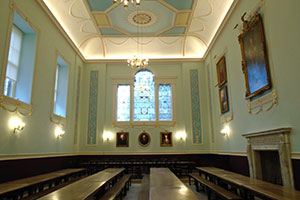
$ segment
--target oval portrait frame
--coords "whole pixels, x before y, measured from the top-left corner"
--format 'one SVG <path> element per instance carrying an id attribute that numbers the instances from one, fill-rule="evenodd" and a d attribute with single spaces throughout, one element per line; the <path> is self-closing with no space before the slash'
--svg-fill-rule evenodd
<path id="1" fill-rule="evenodd" d="M 140 145 L 140 146 L 145 147 L 149 146 L 150 142 L 151 142 L 151 138 L 149 134 L 147 132 L 143 132 L 141 133 L 140 133 L 138 137 L 138 141 Z M 147 143 L 144 143 L 142 140 L 143 135 L 146 135 L 147 139 Z"/>

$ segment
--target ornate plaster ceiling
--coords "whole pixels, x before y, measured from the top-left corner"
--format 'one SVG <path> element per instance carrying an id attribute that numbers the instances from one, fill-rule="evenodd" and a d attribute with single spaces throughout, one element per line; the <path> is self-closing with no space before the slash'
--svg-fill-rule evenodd
<path id="1" fill-rule="evenodd" d="M 145 56 L 149 58 L 203 58 L 227 13 L 233 5 L 234 0 L 143 0 L 138 8 L 131 4 L 125 9 L 122 4 L 113 5 L 113 0 L 43 0 L 44 8 L 51 12 L 58 22 L 86 60 L 121 59 L 127 59 L 134 55 Z"/>

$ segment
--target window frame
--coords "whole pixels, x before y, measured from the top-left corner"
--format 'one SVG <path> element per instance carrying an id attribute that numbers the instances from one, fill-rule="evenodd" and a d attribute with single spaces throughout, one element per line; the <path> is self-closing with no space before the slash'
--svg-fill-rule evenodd
<path id="1" fill-rule="evenodd" d="M 8 27 L 4 51 L 4 57 L 3 66 L 0 84 L 0 104 L 1 104 L 5 105 L 13 109 L 5 109 L 11 112 L 19 111 L 17 112 L 21 114 L 28 116 L 32 116 L 33 104 L 33 100 L 35 84 L 36 68 L 39 49 L 40 31 L 37 26 L 34 25 L 31 21 L 17 6 L 14 2 L 10 2 L 10 7 Z M 12 31 L 13 26 L 19 27 L 14 24 L 14 16 L 15 12 L 24 19 L 29 26 L 34 30 L 36 35 L 35 54 L 33 68 L 32 81 L 30 99 L 30 103 L 27 103 L 13 97 L 5 96 L 4 93 L 4 88 L 6 76 L 8 61 L 9 51 L 10 47 L 10 43 Z"/>
<path id="2" fill-rule="evenodd" d="M 175 125 L 176 123 L 176 103 L 175 99 L 176 93 L 175 94 L 176 88 L 176 81 L 177 77 L 173 76 L 156 76 L 153 72 L 152 70 L 148 70 L 152 72 L 154 76 L 153 76 L 155 84 L 155 107 L 156 121 L 133 121 L 134 91 L 134 81 L 135 75 L 138 71 L 133 75 L 129 77 L 112 77 L 113 83 L 113 126 L 127 126 L 131 127 L 136 126 L 146 126 Z M 172 91 L 172 120 L 170 121 L 159 121 L 159 108 L 158 89 L 160 84 L 167 84 L 171 85 Z M 117 93 L 118 85 L 129 85 L 130 87 L 130 121 L 117 121 Z"/>
<path id="3" fill-rule="evenodd" d="M 69 106 L 68 103 L 69 96 L 70 92 L 70 81 L 71 75 L 70 77 L 71 71 L 71 64 L 69 60 L 59 52 L 61 51 L 57 50 L 56 51 L 55 67 L 55 71 L 53 74 L 53 85 L 51 101 L 51 110 L 50 121 L 56 124 L 62 125 L 63 126 L 67 123 Z M 57 81 L 56 78 L 58 78 L 59 70 L 58 71 L 59 67 L 58 61 L 59 55 L 68 65 L 68 83 L 66 99 L 65 117 L 58 115 L 54 113 L 55 104 L 54 100 L 55 92 L 56 92 L 55 87 Z M 58 75 L 57 77 L 55 76 Z M 57 95 L 56 98 L 57 100 Z"/>
<path id="4" fill-rule="evenodd" d="M 16 68 L 17 73 L 16 74 L 16 80 L 13 79 L 7 76 L 6 72 L 5 74 L 4 85 L 3 95 L 8 97 L 13 98 L 15 99 L 16 91 L 16 87 L 18 79 L 19 70 L 20 68 L 20 64 L 21 52 L 23 44 L 21 43 L 25 42 L 23 40 L 24 33 L 13 23 L 11 31 L 10 41 L 12 36 L 12 34 L 15 28 L 16 32 L 16 34 L 20 36 L 21 37 L 20 48 L 18 51 L 18 62 L 19 63 L 15 64 L 9 60 L 9 53 L 11 49 L 11 41 L 9 43 L 8 57 L 7 60 L 6 71 L 7 73 L 8 65 L 10 65 L 15 68 Z M 14 85 L 12 89 L 12 95 L 13 97 L 8 96 L 4 94 L 5 92 L 5 85 L 6 79 L 12 80 L 14 83 Z"/>

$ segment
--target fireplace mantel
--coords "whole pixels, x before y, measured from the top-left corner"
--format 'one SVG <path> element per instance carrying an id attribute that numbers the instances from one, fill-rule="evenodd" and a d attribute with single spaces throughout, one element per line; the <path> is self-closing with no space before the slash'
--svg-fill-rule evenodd
<path id="1" fill-rule="evenodd" d="M 289 133 L 291 132 L 291 128 L 280 128 L 276 129 L 244 134 L 242 135 L 246 138 L 248 142 L 247 149 L 247 155 L 249 164 L 250 176 L 254 178 L 262 179 L 262 171 L 261 166 L 260 151 L 278 151 L 282 178 L 283 186 L 289 188 L 294 188 L 294 184 L 292 167 L 291 160 Z"/>

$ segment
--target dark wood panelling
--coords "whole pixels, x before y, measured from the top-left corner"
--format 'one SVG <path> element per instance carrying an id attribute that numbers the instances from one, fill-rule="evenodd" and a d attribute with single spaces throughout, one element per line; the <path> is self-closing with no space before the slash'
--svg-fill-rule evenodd
<path id="1" fill-rule="evenodd" d="M 94 161 L 98 161 L 109 160 L 113 161 L 116 160 L 121 161 L 136 160 L 140 162 L 146 161 L 157 160 L 165 160 L 188 161 L 196 162 L 196 166 L 213 166 L 248 176 L 249 176 L 249 172 L 248 161 L 246 156 L 232 156 L 226 155 L 204 154 L 197 154 L 171 155 L 167 155 L 85 155 L 73 156 L 57 157 L 41 158 L 29 159 L 7 160 L 0 161 L 0 183 L 3 182 L 14 180 L 58 170 L 73 167 L 79 167 L 80 163 Z M 300 190 L 300 160 L 292 160 L 294 174 L 295 186 L 296 190 Z"/>
<path id="2" fill-rule="evenodd" d="M 50 158 L 44 158 L 26 159 L 10 160 L 6 160 L 0 161 L 0 183 L 28 177 L 36 175 L 38 175 L 50 172 L 63 169 L 68 168 L 72 165 L 72 157 L 52 157 Z"/>
<path id="3" fill-rule="evenodd" d="M 293 169 L 294 179 L 295 189 L 300 190 L 300 160 L 299 160 L 293 159 L 295 160 L 292 160 Z"/>
<path id="4" fill-rule="evenodd" d="M 229 163 L 230 169 L 230 171 L 241 174 L 246 176 L 250 176 L 249 171 L 249 169 L 248 160 L 246 156 L 228 156 Z"/>

